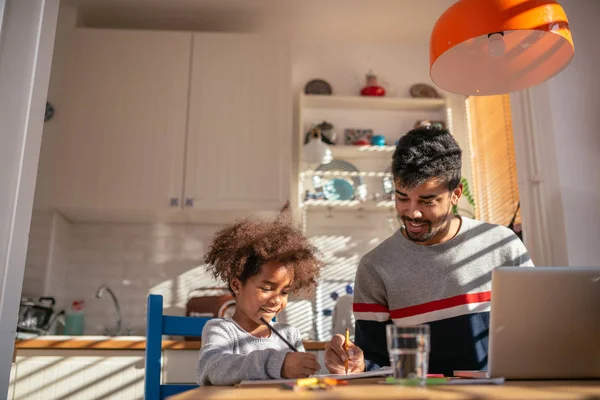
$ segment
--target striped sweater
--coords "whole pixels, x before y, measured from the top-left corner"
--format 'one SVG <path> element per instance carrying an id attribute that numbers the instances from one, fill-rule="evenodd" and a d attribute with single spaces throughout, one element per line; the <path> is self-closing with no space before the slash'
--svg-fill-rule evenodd
<path id="1" fill-rule="evenodd" d="M 453 370 L 481 370 L 487 368 L 488 335 L 492 269 L 499 266 L 534 266 L 522 242 L 512 231 L 504 227 L 462 217 L 462 223 L 458 234 L 449 241 L 435 245 L 419 245 L 405 238 L 401 229 L 363 257 L 357 270 L 353 309 L 356 321 L 356 344 L 363 349 L 368 371 L 389 364 L 389 357 L 386 344 L 385 326 L 390 323 L 411 325 L 425 323 L 430 325 L 431 341 L 429 364 L 429 373 L 441 373 L 452 376 Z"/>

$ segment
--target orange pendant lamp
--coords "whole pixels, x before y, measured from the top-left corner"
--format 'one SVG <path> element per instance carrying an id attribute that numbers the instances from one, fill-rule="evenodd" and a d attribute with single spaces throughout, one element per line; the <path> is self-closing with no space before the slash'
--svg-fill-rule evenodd
<path id="1" fill-rule="evenodd" d="M 440 17 L 433 28 L 430 45 L 430 75 L 434 83 L 445 90 L 454 93 L 468 95 L 490 95 L 510 93 L 537 85 L 556 75 L 569 64 L 574 54 L 573 42 L 566 15 L 562 7 L 555 0 L 459 0 Z"/>

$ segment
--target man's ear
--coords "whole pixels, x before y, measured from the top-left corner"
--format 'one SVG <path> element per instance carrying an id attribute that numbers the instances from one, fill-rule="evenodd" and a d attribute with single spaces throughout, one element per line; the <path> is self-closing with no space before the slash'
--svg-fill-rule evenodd
<path id="1" fill-rule="evenodd" d="M 453 206 L 457 205 L 462 195 L 463 189 L 463 184 L 461 183 L 459 183 L 457 187 L 452 191 L 451 196 L 451 203 Z"/>

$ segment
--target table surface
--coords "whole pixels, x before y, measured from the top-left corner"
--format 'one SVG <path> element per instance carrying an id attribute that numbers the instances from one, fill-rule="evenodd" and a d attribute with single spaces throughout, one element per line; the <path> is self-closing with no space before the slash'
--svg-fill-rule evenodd
<path id="1" fill-rule="evenodd" d="M 508 381 L 501 385 L 440 385 L 423 388 L 376 384 L 357 384 L 341 387 L 336 387 L 326 391 L 296 392 L 274 388 L 243 388 L 210 386 L 202 387 L 169 397 L 169 400 L 259 400 L 314 399 L 365 400 L 380 399 L 384 400 L 421 399 L 475 400 L 496 399 L 517 399 L 521 400 L 534 399 L 560 400 L 575 399 L 584 400 L 600 399 L 600 380 L 581 380 L 579 381 Z"/>

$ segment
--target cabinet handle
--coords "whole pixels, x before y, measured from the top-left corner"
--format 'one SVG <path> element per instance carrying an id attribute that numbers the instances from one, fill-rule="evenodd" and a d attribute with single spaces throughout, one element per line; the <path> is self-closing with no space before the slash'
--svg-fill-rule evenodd
<path id="1" fill-rule="evenodd" d="M 179 207 L 179 198 L 171 198 L 170 201 L 170 206 L 173 207 Z"/>
<path id="2" fill-rule="evenodd" d="M 194 199 L 192 198 L 186 198 L 185 201 L 185 206 L 188 207 L 194 207 Z"/>

